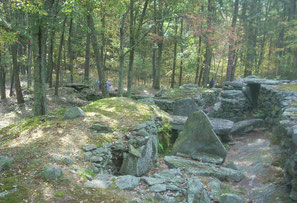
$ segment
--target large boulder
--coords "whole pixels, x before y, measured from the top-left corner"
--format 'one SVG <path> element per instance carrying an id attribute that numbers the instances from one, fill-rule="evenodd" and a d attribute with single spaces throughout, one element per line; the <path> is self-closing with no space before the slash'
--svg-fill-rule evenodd
<path id="1" fill-rule="evenodd" d="M 138 187 L 140 182 L 140 178 L 134 176 L 128 175 L 124 175 L 126 176 L 121 176 L 116 179 L 116 184 L 119 189 L 124 190 L 132 190 L 137 187 Z"/>
<path id="2" fill-rule="evenodd" d="M 246 120 L 235 123 L 230 133 L 233 135 L 239 135 L 245 133 L 247 133 L 253 130 L 258 127 L 263 127 L 264 125 L 264 120 L 262 119 L 248 119 L 250 120 Z"/>
<path id="3" fill-rule="evenodd" d="M 66 109 L 66 110 L 64 114 L 64 118 L 67 119 L 73 119 L 79 117 L 84 117 L 85 115 L 81 108 L 77 107 L 73 107 Z"/>
<path id="4" fill-rule="evenodd" d="M 173 111 L 173 115 L 185 116 L 189 116 L 192 113 L 199 110 L 197 105 L 193 98 L 188 97 L 188 98 L 178 100 L 174 102 Z"/>
<path id="5" fill-rule="evenodd" d="M 54 166 L 45 166 L 45 168 L 43 172 L 44 177 L 45 179 L 54 180 L 58 179 L 61 175 L 62 177 L 62 169 Z"/>
<path id="6" fill-rule="evenodd" d="M 225 148 L 213 130 L 213 128 L 206 114 L 202 111 L 198 111 L 191 114 L 185 124 L 184 130 L 178 137 L 174 145 L 172 150 L 172 154 L 182 153 L 183 154 L 188 154 L 192 156 L 198 156 L 201 154 L 207 154 L 222 158 L 222 162 L 224 162 L 227 152 Z"/>
<path id="7" fill-rule="evenodd" d="M 222 194 L 220 198 L 220 202 L 223 203 L 245 203 L 245 201 L 239 196 L 232 194 L 224 193 L 226 194 Z"/>

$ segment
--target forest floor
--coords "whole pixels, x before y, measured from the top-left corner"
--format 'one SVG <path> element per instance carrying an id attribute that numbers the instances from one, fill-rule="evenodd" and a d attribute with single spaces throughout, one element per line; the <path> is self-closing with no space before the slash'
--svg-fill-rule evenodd
<path id="1" fill-rule="evenodd" d="M 288 199 L 288 194 L 285 186 L 281 187 L 284 183 L 283 176 L 284 172 L 280 165 L 280 151 L 279 147 L 271 142 L 271 133 L 266 129 L 256 129 L 256 130 L 241 137 L 235 137 L 232 143 L 228 144 L 228 151 L 227 162 L 231 161 L 234 162 L 238 169 L 244 173 L 246 178 L 238 183 L 227 183 L 230 187 L 224 189 L 224 192 L 237 192 L 237 194 L 247 199 L 258 203 L 267 202 L 288 203 L 293 202 Z M 36 171 L 31 168 L 37 164 L 49 161 L 45 155 L 43 159 L 43 154 L 51 142 L 50 138 L 45 136 L 43 141 L 27 148 L 14 147 L 10 152 L 6 151 L 5 154 L 19 156 L 19 160 L 26 159 L 20 162 L 19 169 L 13 172 L 15 178 L 9 179 L 11 183 L 16 185 L 22 181 L 21 191 L 27 191 L 26 185 L 32 186 L 37 192 L 42 187 L 44 192 L 43 198 L 48 195 L 48 199 L 44 199 L 45 201 L 66 202 L 73 202 L 78 196 L 82 199 L 96 200 L 98 195 L 102 195 L 106 199 L 113 198 L 114 202 L 121 202 L 123 197 L 128 199 L 134 195 L 127 192 L 123 193 L 113 194 L 107 191 L 101 191 L 90 189 L 82 189 L 73 186 L 74 182 L 82 184 L 81 174 L 75 175 L 71 174 L 71 170 L 64 175 L 73 178 L 63 180 L 52 185 L 48 183 L 41 183 L 39 178 L 35 182 L 29 178 L 37 175 L 31 171 Z M 15 99 L 9 98 L 4 102 L 0 103 L 0 129 L 9 125 L 26 119 L 32 117 L 33 99 L 32 94 L 28 93 L 24 95 L 26 103 L 23 107 L 17 107 Z M 53 89 L 48 91 L 48 111 L 52 112 L 56 110 L 73 106 L 73 100 L 82 105 L 89 103 L 76 98 L 72 88 L 60 88 L 60 98 L 53 97 Z M 82 126 L 76 126 L 76 123 L 70 121 L 65 124 L 56 123 L 57 128 L 61 128 L 68 129 L 68 132 L 62 132 L 71 138 L 74 144 L 71 147 L 71 151 L 78 150 L 73 147 L 86 138 L 84 132 L 80 132 Z M 138 94 L 146 94 L 152 96 L 156 93 L 154 90 L 148 90 L 140 87 L 137 91 Z M 32 167 L 28 168 L 28 171 L 22 171 L 29 166 L 24 163 L 31 157 L 38 157 L 43 160 L 35 159 L 36 163 L 32 163 Z M 159 166 L 150 172 L 154 172 L 167 167 L 162 159 L 159 159 Z M 54 146 L 59 147 L 54 149 L 48 149 L 51 153 L 55 153 L 61 149 L 62 143 L 57 142 Z M 72 191 L 73 189 L 73 196 L 67 196 L 69 184 Z M 4 185 L 0 177 L 0 189 Z M 90 197 L 90 194 L 97 191 L 96 195 Z M 65 189 L 60 190 L 61 185 L 65 185 Z M 46 135 L 54 134 L 46 131 Z M 38 195 L 31 191 L 31 195 Z M 26 197 L 30 200 L 35 197 Z M 14 143 L 18 147 L 20 143 Z M 11 177 L 8 173 L 6 177 Z M 70 181 L 70 183 L 64 181 Z"/>
<path id="2" fill-rule="evenodd" d="M 230 161 L 234 162 L 238 169 L 244 173 L 246 178 L 238 183 L 233 184 L 233 189 L 240 191 L 242 196 L 254 202 L 261 203 L 269 202 L 280 203 L 285 202 L 287 203 L 292 202 L 288 197 L 288 192 L 286 192 L 286 186 L 284 183 L 284 170 L 280 167 L 281 163 L 281 159 L 280 156 L 281 154 L 279 146 L 272 143 L 271 138 L 273 135 L 265 129 L 257 129 L 241 137 L 235 137 L 228 150 L 228 153 L 226 161 Z"/>

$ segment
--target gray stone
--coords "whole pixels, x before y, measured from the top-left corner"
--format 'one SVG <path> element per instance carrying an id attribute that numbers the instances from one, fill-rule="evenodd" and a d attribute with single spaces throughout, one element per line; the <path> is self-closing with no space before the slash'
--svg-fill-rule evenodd
<path id="1" fill-rule="evenodd" d="M 150 135 L 148 133 L 145 129 L 141 129 L 135 134 L 138 136 L 146 137 Z"/>
<path id="2" fill-rule="evenodd" d="M 153 166 L 157 159 L 157 152 L 158 143 L 157 138 L 154 137 L 156 136 L 151 136 L 145 146 L 136 149 L 141 153 L 142 157 L 138 157 L 133 154 L 129 153 L 124 153 L 123 162 L 120 171 L 120 173 L 124 175 L 128 174 L 129 175 L 140 176 L 144 174 L 150 170 Z"/>
<path id="3" fill-rule="evenodd" d="M 3 198 L 8 195 L 17 191 L 19 189 L 16 188 L 14 188 L 10 190 L 5 190 L 5 191 L 0 193 L 0 198 Z"/>
<path id="4" fill-rule="evenodd" d="M 256 128 L 265 126 L 264 125 L 264 120 L 262 119 L 249 119 L 251 120 L 246 120 L 235 123 L 230 133 L 233 135 L 238 135 L 249 132 L 255 129 Z"/>
<path id="5" fill-rule="evenodd" d="M 184 189 L 179 186 L 180 185 L 172 184 L 167 184 L 166 187 L 167 190 L 176 191 L 181 191 Z"/>
<path id="6" fill-rule="evenodd" d="M 201 153 L 197 154 L 193 154 L 191 157 L 192 159 L 197 160 L 208 163 L 220 164 L 224 162 L 224 159 L 222 157 L 215 155 L 207 153 Z"/>
<path id="7" fill-rule="evenodd" d="M 85 161 L 90 161 L 90 160 L 92 156 L 92 152 L 86 152 L 84 156 Z"/>
<path id="8" fill-rule="evenodd" d="M 292 127 L 293 132 L 291 133 L 293 133 L 292 138 L 293 142 L 297 147 L 297 125 L 296 125 Z"/>
<path id="9" fill-rule="evenodd" d="M 201 192 L 200 203 L 211 203 L 212 202 L 209 196 L 208 197 L 208 193 L 206 189 L 203 189 L 202 194 Z"/>
<path id="10" fill-rule="evenodd" d="M 140 102 L 143 102 L 151 104 L 155 104 L 154 99 L 151 97 L 147 98 L 145 98 L 137 100 Z"/>
<path id="11" fill-rule="evenodd" d="M 158 99 L 154 98 L 155 104 L 162 110 L 171 114 L 173 113 L 173 107 L 174 101 L 169 99 Z"/>
<path id="12" fill-rule="evenodd" d="M 164 94 L 165 91 L 162 87 L 155 95 L 155 97 L 162 97 L 163 93 Z"/>
<path id="13" fill-rule="evenodd" d="M 184 126 L 188 117 L 183 116 L 179 116 L 171 115 L 170 119 L 170 123 L 173 130 L 178 130 L 176 131 L 180 132 L 184 130 Z"/>
<path id="14" fill-rule="evenodd" d="M 203 185 L 200 179 L 198 178 L 189 178 L 187 184 L 187 203 L 191 203 L 195 201 L 193 200 L 196 200 L 200 194 L 203 188 Z"/>
<path id="15" fill-rule="evenodd" d="M 160 178 L 146 177 L 141 177 L 141 181 L 142 180 L 148 184 L 148 185 L 153 186 L 151 185 L 161 184 L 165 182 L 165 179 Z"/>
<path id="16" fill-rule="evenodd" d="M 166 182 L 177 183 L 183 184 L 185 181 L 185 180 L 186 179 L 182 178 L 182 174 L 180 170 L 181 169 L 175 168 L 173 169 L 167 169 L 153 175 L 152 177 L 162 179 L 164 179 Z"/>
<path id="17" fill-rule="evenodd" d="M 135 156 L 140 158 L 142 156 L 141 152 L 134 148 L 133 145 L 129 145 L 129 153 Z"/>
<path id="18" fill-rule="evenodd" d="M 101 180 L 91 180 L 93 181 L 86 182 L 84 185 L 84 187 L 89 188 L 99 188 L 104 189 L 108 188 L 110 184 L 107 183 Z"/>
<path id="19" fill-rule="evenodd" d="M 3 170 L 8 169 L 12 167 L 13 159 L 10 158 L 6 156 L 0 156 L 0 172 Z"/>
<path id="20" fill-rule="evenodd" d="M 244 178 L 244 176 L 240 171 L 228 168 L 227 168 L 213 164 L 208 163 L 204 163 L 196 161 L 184 159 L 180 157 L 172 156 L 165 156 L 165 158 L 164 159 L 169 168 L 181 168 L 185 169 L 188 173 L 199 176 L 202 176 L 215 177 L 222 181 L 227 181 L 238 182 Z"/>
<path id="21" fill-rule="evenodd" d="M 186 98 L 184 99 L 178 100 L 174 102 L 173 113 L 173 115 L 185 116 L 189 116 L 192 113 L 199 110 L 198 106 L 197 105 L 194 100 L 195 99 L 190 98 Z"/>
<path id="22" fill-rule="evenodd" d="M 222 194 L 220 198 L 220 203 L 244 203 L 245 201 L 239 196 L 233 194 L 229 194 L 225 193 L 226 194 Z"/>
<path id="23" fill-rule="evenodd" d="M 234 124 L 234 122 L 229 120 L 223 119 L 213 118 L 209 118 L 210 121 L 213 127 L 214 132 L 218 135 L 228 135 L 230 132 Z"/>
<path id="24" fill-rule="evenodd" d="M 244 97 L 244 95 L 242 91 L 238 90 L 227 90 L 223 91 L 221 96 L 224 98 L 231 99 L 236 99 Z"/>
<path id="25" fill-rule="evenodd" d="M 121 176 L 116 179 L 116 184 L 119 189 L 124 190 L 132 190 L 137 187 L 139 186 L 140 178 L 134 176 L 128 175 L 124 175 L 126 176 Z"/>
<path id="26" fill-rule="evenodd" d="M 90 159 L 91 162 L 95 162 L 96 163 L 104 161 L 102 160 L 104 159 L 100 156 L 92 156 Z"/>
<path id="27" fill-rule="evenodd" d="M 174 197 L 166 196 L 164 196 L 160 193 L 156 193 L 155 195 L 155 199 L 161 201 L 161 202 L 172 203 L 176 203 L 177 202 Z"/>
<path id="28" fill-rule="evenodd" d="M 151 185 L 150 190 L 152 192 L 161 192 L 166 191 L 166 184 L 157 184 L 152 186 Z"/>
<path id="29" fill-rule="evenodd" d="M 199 155 L 199 153 L 203 153 L 208 154 L 215 155 L 222 158 L 224 162 L 227 152 L 225 148 L 213 130 L 210 122 L 208 118 L 203 111 L 198 111 L 200 112 L 195 112 L 191 114 L 186 122 L 184 130 L 178 137 L 174 145 L 172 150 L 172 154 L 176 154 L 178 152 L 185 154 L 195 155 L 195 154 Z"/>
<path id="30" fill-rule="evenodd" d="M 66 110 L 64 114 L 64 118 L 67 119 L 72 119 L 80 117 L 84 117 L 85 115 L 81 108 L 77 107 L 73 107 L 66 109 Z"/>
<path id="31" fill-rule="evenodd" d="M 46 179 L 53 180 L 58 179 L 61 175 L 62 177 L 62 169 L 57 167 L 51 166 L 45 166 L 45 168 L 43 172 L 43 174 Z"/>
<path id="32" fill-rule="evenodd" d="M 92 125 L 91 128 L 92 129 L 99 133 L 106 133 L 113 132 L 113 128 L 109 126 L 106 126 L 99 124 L 96 123 Z"/>
<path id="33" fill-rule="evenodd" d="M 85 145 L 85 147 L 84 145 L 82 149 L 86 152 L 91 151 L 96 149 L 98 147 L 95 145 Z"/>
<path id="34" fill-rule="evenodd" d="M 210 196 L 211 196 L 213 200 L 218 201 L 219 201 L 221 193 L 221 182 L 219 180 L 213 179 L 212 181 L 207 184 L 207 185 L 210 190 Z"/>
<path id="35" fill-rule="evenodd" d="M 64 164 L 69 165 L 73 164 L 74 163 L 73 159 L 72 159 L 69 157 L 64 157 L 62 161 Z"/>

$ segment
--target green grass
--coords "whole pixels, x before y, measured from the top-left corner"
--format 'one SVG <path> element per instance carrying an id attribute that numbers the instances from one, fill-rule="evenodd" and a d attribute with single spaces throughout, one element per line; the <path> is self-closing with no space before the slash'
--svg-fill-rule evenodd
<path id="1" fill-rule="evenodd" d="M 183 89 L 178 88 L 174 89 L 171 89 L 166 92 L 163 96 L 174 100 L 178 100 L 187 97 L 195 97 L 197 94 L 205 92 L 213 92 L 213 90 L 208 89 L 204 88 L 192 89 Z"/>
<path id="2" fill-rule="evenodd" d="M 281 85 L 277 88 L 280 90 L 286 91 L 284 90 L 293 91 L 297 91 L 297 84 L 285 84 Z"/>

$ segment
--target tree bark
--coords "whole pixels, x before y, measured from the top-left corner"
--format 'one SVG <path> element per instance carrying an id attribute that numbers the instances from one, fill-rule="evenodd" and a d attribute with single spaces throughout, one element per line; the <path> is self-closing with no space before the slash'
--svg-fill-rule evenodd
<path id="1" fill-rule="evenodd" d="M 1 55 L 1 50 L 0 52 L 0 91 L 1 99 L 2 101 L 6 99 L 6 93 L 5 82 L 5 78 L 6 76 L 4 67 L 1 63 L 2 56 Z"/>
<path id="2" fill-rule="evenodd" d="M 89 77 L 90 61 L 90 34 L 91 33 L 87 32 L 86 41 L 86 47 L 85 62 L 84 77 L 84 81 L 87 82 L 89 81 Z M 90 15 L 88 15 L 88 18 L 90 18 Z"/>
<path id="3" fill-rule="evenodd" d="M 183 45 L 181 45 L 181 56 L 180 67 L 179 82 L 179 86 L 183 85 L 182 84 L 183 68 L 183 51 L 184 53 Z M 181 18 L 181 24 L 180 37 L 182 40 L 183 32 L 183 26 L 184 28 L 183 23 L 183 18 Z"/>
<path id="4" fill-rule="evenodd" d="M 15 83 L 15 87 L 17 99 L 17 103 L 19 104 L 23 104 L 24 103 L 24 99 L 22 93 L 21 85 L 19 77 L 19 69 L 17 59 L 17 44 L 13 44 L 11 49 L 12 51 L 13 67 L 14 79 Z"/>
<path id="5" fill-rule="evenodd" d="M 206 36 L 206 49 L 204 65 L 205 67 L 203 81 L 203 86 L 206 87 L 207 87 L 209 77 L 210 67 L 211 65 L 212 49 L 210 38 L 211 38 L 211 32 L 210 32 L 212 24 L 213 4 L 213 0 L 208 0 L 208 11 L 207 24 L 207 28 L 208 32 Z"/>
<path id="6" fill-rule="evenodd" d="M 46 55 L 46 37 L 45 28 L 43 28 L 40 24 L 38 27 L 38 32 L 36 37 L 37 41 L 35 44 L 35 49 L 34 53 L 36 54 L 35 58 L 34 79 L 34 114 L 35 116 L 40 115 L 45 115 L 46 113 L 46 92 L 45 88 L 46 78 L 46 59 L 45 61 Z"/>
<path id="7" fill-rule="evenodd" d="M 236 24 L 237 20 L 238 12 L 238 8 L 239 0 L 235 0 L 235 2 L 233 14 L 231 29 L 232 29 L 231 36 L 229 38 L 229 44 L 228 59 L 227 72 L 226 77 L 226 81 L 231 81 L 232 79 L 232 71 L 235 71 L 234 63 L 235 53 L 234 46 L 234 42 L 233 38 L 234 38 Z"/>
<path id="8" fill-rule="evenodd" d="M 32 73 L 31 69 L 32 65 L 32 40 L 30 40 L 28 47 L 28 52 L 27 65 L 28 63 L 27 68 L 27 89 L 30 89 L 32 85 Z"/>
<path id="9" fill-rule="evenodd" d="M 100 87 L 102 91 L 102 94 L 104 98 L 109 97 L 109 93 L 107 89 L 106 81 L 102 61 L 99 59 L 101 59 L 100 55 L 98 42 L 97 39 L 97 35 L 94 24 L 91 14 L 88 15 L 90 15 L 88 25 L 89 23 L 89 27 L 91 30 L 91 37 L 93 49 L 95 54 L 97 70 L 98 71 L 98 75 L 100 82 Z"/>
<path id="10" fill-rule="evenodd" d="M 67 17 L 66 15 L 63 22 L 62 32 L 60 40 L 59 50 L 57 62 L 56 69 L 56 73 L 55 90 L 55 96 L 58 96 L 58 92 L 60 76 L 60 66 L 62 54 L 63 41 L 64 41 L 65 28 Z"/>
<path id="11" fill-rule="evenodd" d="M 201 63 L 201 50 L 202 38 L 203 37 L 199 36 L 198 48 L 197 53 L 197 65 L 195 79 L 195 83 L 193 84 L 199 84 L 198 81 L 199 72 Z"/>
<path id="12" fill-rule="evenodd" d="M 73 29 L 73 17 L 71 16 L 69 28 L 68 46 L 69 63 L 70 75 L 70 82 L 73 83 L 73 62 L 74 56 L 73 58 L 72 44 L 71 39 L 72 41 Z"/>
<path id="13" fill-rule="evenodd" d="M 177 21 L 177 17 L 175 20 L 175 34 L 174 45 L 174 49 L 173 64 L 172 72 L 171 81 L 171 88 L 174 88 L 175 82 L 175 74 L 176 66 L 177 50 L 177 39 L 176 39 L 178 28 Z"/>

